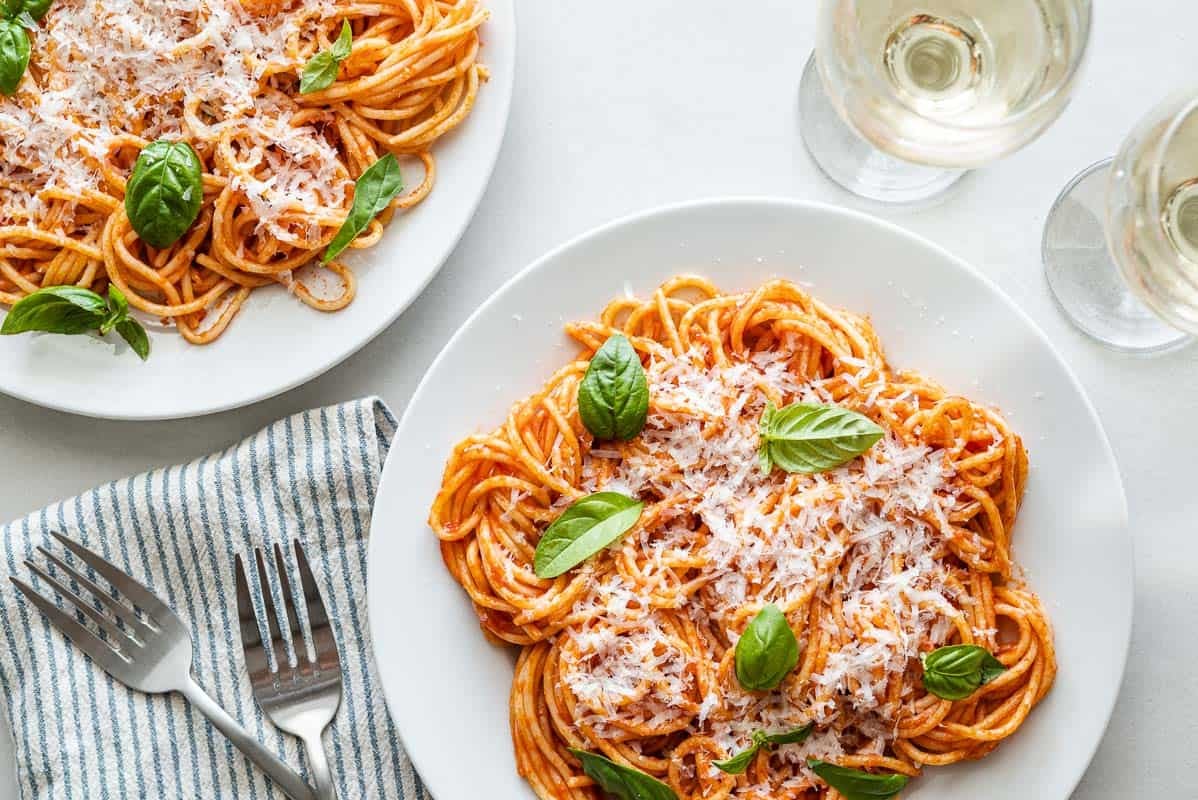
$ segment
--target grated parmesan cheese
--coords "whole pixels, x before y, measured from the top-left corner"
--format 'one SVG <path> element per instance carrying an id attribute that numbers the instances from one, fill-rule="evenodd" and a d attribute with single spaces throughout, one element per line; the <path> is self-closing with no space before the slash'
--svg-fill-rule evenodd
<path id="1" fill-rule="evenodd" d="M 863 456 L 838 469 L 818 475 L 761 474 L 756 457 L 766 390 L 786 401 L 831 402 L 831 394 L 820 381 L 803 382 L 789 369 L 785 346 L 724 367 L 710 366 L 704 350 L 650 362 L 647 371 L 652 403 L 646 426 L 635 442 L 586 453 L 582 466 L 583 491 L 615 490 L 645 499 L 680 498 L 660 527 L 624 544 L 645 559 L 645 581 L 629 584 L 617 570 L 594 584 L 573 610 L 584 622 L 564 630 L 572 648 L 585 655 L 567 664 L 567 685 L 589 709 L 598 734 L 619 737 L 621 730 L 602 724 L 614 720 L 684 720 L 691 732 L 708 734 L 730 754 L 748 747 L 754 730 L 781 731 L 817 721 L 822 729 L 802 744 L 782 747 L 772 756 L 801 765 L 807 757 L 835 758 L 846 740 L 880 753 L 894 733 L 899 709 L 886 699 L 890 680 L 900 679 L 921 653 L 947 640 L 955 594 L 939 557 L 949 510 L 956 502 L 945 452 L 886 437 Z M 684 660 L 670 648 L 652 610 L 666 593 L 653 580 L 668 572 L 667 564 L 697 550 L 701 565 L 693 579 L 703 586 L 687 610 L 693 620 L 719 628 L 734 647 L 744 607 L 755 609 L 768 602 L 798 608 L 824 589 L 839 597 L 846 622 L 861 632 L 849 642 L 833 647 L 826 662 L 806 686 L 761 697 L 724 685 L 696 699 Z M 881 376 L 862 361 L 848 380 L 864 388 Z M 879 402 L 877 391 L 864 391 L 870 405 Z M 706 532 L 702 546 L 694 545 L 699 530 Z M 878 626 L 892 614 L 895 626 Z M 606 624 L 591 624 L 598 614 Z"/>
<path id="2" fill-rule="evenodd" d="M 284 93 L 270 89 L 271 76 L 279 71 L 293 77 L 300 66 L 291 54 L 297 41 L 312 38 L 316 27 L 336 9 L 330 0 L 283 4 L 275 13 L 251 14 L 239 0 L 55 0 L 32 39 L 32 63 L 15 97 L 0 98 L 0 224 L 39 224 L 47 208 L 39 194 L 50 188 L 77 193 L 100 186 L 100 165 L 117 148 L 137 144 L 120 138 L 131 131 L 148 141 L 163 137 L 186 139 L 202 151 L 211 151 L 228 133 L 243 167 L 233 179 L 264 226 L 280 240 L 310 245 L 320 232 L 282 223 L 289 211 L 326 207 L 340 208 L 349 186 L 348 176 L 337 173 L 337 151 L 312 125 L 291 123 L 298 108 Z"/>

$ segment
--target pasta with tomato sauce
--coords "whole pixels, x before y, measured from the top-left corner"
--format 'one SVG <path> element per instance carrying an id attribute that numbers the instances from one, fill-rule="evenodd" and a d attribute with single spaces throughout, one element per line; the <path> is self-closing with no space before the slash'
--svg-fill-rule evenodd
<path id="1" fill-rule="evenodd" d="M 920 374 L 891 368 L 867 319 L 828 306 L 790 282 L 774 281 L 744 293 L 724 293 L 700 277 L 680 276 L 645 299 L 618 297 L 593 321 L 566 327 L 583 352 L 558 370 L 537 393 L 515 404 L 499 429 L 463 438 L 450 455 L 429 519 L 449 572 L 468 594 L 487 636 L 520 649 L 511 692 L 511 729 L 518 770 L 543 800 L 595 800 L 605 779 L 647 780 L 680 798 L 840 799 L 844 776 L 887 788 L 872 796 L 890 796 L 924 768 L 983 757 L 1016 731 L 1053 684 L 1056 666 L 1050 620 L 1012 558 L 1011 537 L 1029 467 L 1022 441 L 995 410 L 949 392 Z M 768 455 L 768 416 L 787 408 L 831 409 L 877 431 L 867 448 L 833 468 L 787 471 Z M 578 404 L 594 402 L 583 385 L 593 360 L 619 334 L 630 344 L 649 393 L 642 428 L 628 440 L 598 440 L 584 424 Z M 596 493 L 627 498 L 612 507 L 642 509 L 622 535 L 556 577 L 542 577 L 538 550 L 567 509 L 597 506 Z M 738 664 L 746 631 L 768 606 L 777 609 L 797 648 L 772 689 L 746 689 Z M 932 675 L 955 656 L 978 674 Z M 739 774 L 716 765 L 756 747 Z"/>

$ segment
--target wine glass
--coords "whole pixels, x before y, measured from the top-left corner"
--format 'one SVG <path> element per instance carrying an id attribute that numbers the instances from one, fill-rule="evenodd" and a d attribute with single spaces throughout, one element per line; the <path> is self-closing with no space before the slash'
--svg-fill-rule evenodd
<path id="1" fill-rule="evenodd" d="M 807 148 L 820 168 L 833 180 L 858 195 L 891 203 L 926 199 L 946 189 L 968 169 L 996 160 L 1033 140 L 1064 111 L 1088 42 L 1091 18 L 1091 0 L 820 0 L 816 49 L 805 70 L 800 87 L 801 132 Z"/>
<path id="2" fill-rule="evenodd" d="M 1066 187 L 1052 207 L 1044 230 L 1042 252 L 1049 288 L 1063 311 L 1081 330 L 1108 346 L 1128 352 L 1151 352 L 1174 348 L 1198 333 L 1198 94 L 1191 90 L 1169 96 L 1133 129 L 1116 156 L 1087 168 Z"/>

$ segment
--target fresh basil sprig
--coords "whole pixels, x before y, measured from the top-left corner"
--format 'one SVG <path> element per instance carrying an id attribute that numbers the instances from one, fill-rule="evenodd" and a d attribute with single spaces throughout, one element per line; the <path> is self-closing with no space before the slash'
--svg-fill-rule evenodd
<path id="1" fill-rule="evenodd" d="M 766 474 L 776 465 L 787 472 L 818 473 L 840 466 L 869 449 L 884 436 L 883 429 L 867 417 L 840 406 L 800 403 L 794 403 L 778 409 L 769 399 L 760 421 L 761 442 L 758 454 L 762 472 Z"/>
<path id="2" fill-rule="evenodd" d="M 959 644 L 939 648 L 921 657 L 924 670 L 923 685 L 931 693 L 941 698 L 953 701 L 967 698 L 981 686 L 992 681 L 1008 669 L 986 649 L 977 645 Z"/>
<path id="3" fill-rule="evenodd" d="M 678 800 L 676 794 L 668 785 L 645 773 L 630 767 L 622 765 L 596 754 L 568 747 L 570 753 L 580 760 L 585 774 L 597 783 L 603 791 L 621 800 Z"/>
<path id="4" fill-rule="evenodd" d="M 46 14 L 53 0 L 0 0 L 0 14 L 6 18 L 17 19 L 26 14 L 35 21 L 40 21 Z"/>
<path id="5" fill-rule="evenodd" d="M 739 775 L 744 773 L 762 748 L 770 749 L 783 744 L 801 743 L 808 737 L 814 728 L 814 722 L 809 724 L 783 733 L 775 734 L 768 734 L 760 730 L 756 731 L 752 734 L 750 747 L 729 759 L 711 762 L 719 769 L 729 774 Z"/>
<path id="6" fill-rule="evenodd" d="M 28 67 L 31 55 L 31 41 L 28 33 L 38 30 L 38 23 L 46 14 L 53 0 L 0 0 L 0 94 L 7 96 L 15 94 Z"/>
<path id="7" fill-rule="evenodd" d="M 623 334 L 616 333 L 610 336 L 593 356 L 579 386 L 577 398 L 580 416 L 584 425 L 597 439 L 626 441 L 636 436 L 643 428 L 647 418 L 649 394 L 647 380 L 639 357 L 629 341 Z"/>
<path id="8" fill-rule="evenodd" d="M 348 216 L 328 246 L 321 259 L 325 265 L 342 252 L 403 189 L 403 182 L 398 162 L 393 154 L 387 153 L 363 172 L 356 182 L 353 202 Z"/>
<path id="9" fill-rule="evenodd" d="M 27 69 L 31 53 L 31 44 L 27 30 L 19 21 L 12 19 L 0 19 L 0 93 L 8 97 L 15 93 Z"/>
<path id="10" fill-rule="evenodd" d="M 311 58 L 304 67 L 301 74 L 299 94 L 307 94 L 328 88 L 336 79 L 340 64 L 348 58 L 352 49 L 352 33 L 348 20 L 343 20 L 343 25 L 339 35 L 329 50 L 322 51 Z"/>
<path id="11" fill-rule="evenodd" d="M 643 503 L 616 492 L 607 491 L 588 495 L 574 502 L 547 528 L 537 545 L 534 555 L 534 572 L 540 578 L 556 578 L 609 545 L 629 530 L 638 521 L 643 509 Z"/>
<path id="12" fill-rule="evenodd" d="M 169 247 L 179 240 L 195 221 L 202 206 L 203 196 L 202 163 L 194 150 L 187 142 L 174 142 L 160 139 L 146 146 L 139 155 L 126 185 L 125 208 L 131 225 L 141 239 L 155 248 L 162 249 Z"/>
<path id="13" fill-rule="evenodd" d="M 735 671 L 738 681 L 744 688 L 755 691 L 771 690 L 777 687 L 798 662 L 799 656 L 798 642 L 785 616 L 776 605 L 767 603 L 751 621 L 737 643 L 735 650 Z"/>
<path id="14" fill-rule="evenodd" d="M 808 766 L 823 780 L 848 800 L 884 800 L 892 797 L 904 789 L 909 780 L 907 776 L 895 773 L 883 774 L 873 774 L 860 770 L 845 767 L 815 759 L 808 759 Z"/>
<path id="15" fill-rule="evenodd" d="M 57 286 L 45 287 L 23 298 L 12 306 L 0 327 L 0 335 L 10 335 L 28 332 L 43 332 L 63 334 L 79 334 L 96 330 L 103 336 L 114 330 L 127 342 L 132 350 L 144 361 L 149 355 L 150 343 L 144 328 L 130 315 L 127 299 L 115 284 L 109 284 L 107 301 L 95 292 L 76 286 Z"/>

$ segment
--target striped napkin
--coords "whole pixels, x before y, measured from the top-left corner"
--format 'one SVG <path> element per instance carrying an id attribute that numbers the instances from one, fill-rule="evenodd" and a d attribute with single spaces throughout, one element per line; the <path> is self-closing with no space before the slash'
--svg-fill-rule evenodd
<path id="1" fill-rule="evenodd" d="M 395 420 L 380 399 L 369 398 L 291 416 L 219 453 L 189 463 L 119 480 L 0 528 L 0 570 L 29 577 L 21 562 L 55 529 L 105 555 L 165 599 L 192 628 L 195 669 L 197 681 L 258 738 L 306 776 L 306 766 L 299 741 L 275 731 L 253 701 L 240 646 L 233 576 L 234 554 L 256 544 L 302 537 L 334 624 L 345 676 L 342 706 L 325 739 L 341 799 L 425 800 L 425 794 L 388 717 L 371 654 L 365 591 L 368 528 L 381 467 L 395 429 Z M 6 580 L 0 580 L 0 687 L 5 715 L 14 736 L 21 800 L 140 800 L 144 798 L 193 798 L 207 800 L 272 800 L 285 796 L 178 695 L 142 695 L 115 682 L 70 645 Z"/>

